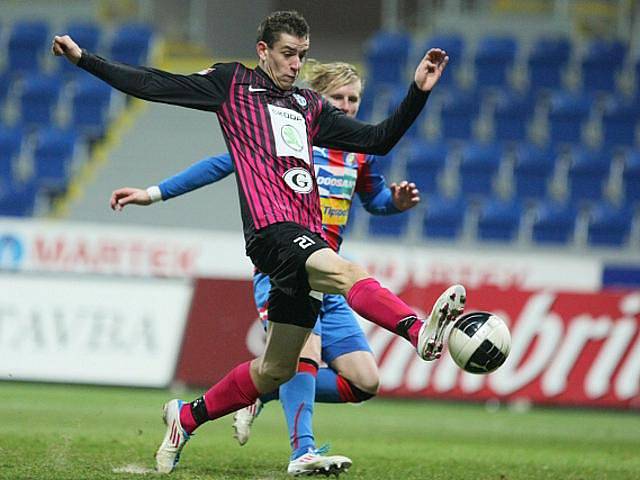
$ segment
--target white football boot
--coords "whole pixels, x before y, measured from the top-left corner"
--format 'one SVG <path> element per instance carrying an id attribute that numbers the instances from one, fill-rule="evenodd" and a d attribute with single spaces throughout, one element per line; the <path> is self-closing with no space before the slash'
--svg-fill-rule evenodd
<path id="1" fill-rule="evenodd" d="M 178 399 L 173 399 L 163 405 L 163 420 L 167 428 L 164 438 L 155 455 L 157 471 L 161 473 L 171 473 L 175 468 L 179 461 L 181 451 L 191 436 L 185 432 L 180 423 L 180 410 L 184 402 Z"/>
<path id="2" fill-rule="evenodd" d="M 443 292 L 437 300 L 434 305 L 430 315 L 426 318 L 418 334 L 417 349 L 418 355 L 423 359 L 427 361 L 431 361 L 440 357 L 443 347 L 443 338 L 447 325 L 453 321 L 463 313 L 466 300 L 466 293 L 465 288 L 461 285 L 453 285 Z"/>
<path id="3" fill-rule="evenodd" d="M 291 461 L 288 466 L 287 473 L 293 476 L 309 475 L 334 475 L 337 477 L 340 473 L 345 472 L 352 466 L 352 460 L 347 457 L 338 455 L 322 455 L 328 451 L 328 446 L 324 446 L 318 449 L 311 449 L 306 453 Z"/>
<path id="4" fill-rule="evenodd" d="M 248 442 L 250 435 L 252 423 L 253 423 L 260 413 L 264 405 L 259 398 L 253 404 L 237 411 L 234 415 L 233 427 L 235 431 L 234 436 L 241 447 Z"/>

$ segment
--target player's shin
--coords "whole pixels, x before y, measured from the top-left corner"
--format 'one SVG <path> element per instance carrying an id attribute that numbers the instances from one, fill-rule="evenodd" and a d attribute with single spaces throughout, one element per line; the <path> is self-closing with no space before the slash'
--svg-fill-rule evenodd
<path id="1" fill-rule="evenodd" d="M 346 297 L 348 303 L 353 310 L 363 317 L 395 334 L 402 335 L 415 346 L 417 341 L 417 334 L 423 322 L 417 318 L 417 314 L 404 302 L 390 291 L 380 285 L 378 281 L 370 277 L 358 281 L 352 286 Z"/>

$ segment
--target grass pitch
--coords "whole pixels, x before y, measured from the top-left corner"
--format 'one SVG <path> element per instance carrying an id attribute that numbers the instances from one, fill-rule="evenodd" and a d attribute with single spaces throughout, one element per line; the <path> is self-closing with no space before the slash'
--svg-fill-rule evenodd
<path id="1" fill-rule="evenodd" d="M 514 480 L 518 479 L 619 480 L 640 478 L 640 416 L 636 413 L 575 410 L 534 409 L 524 413 L 503 409 L 490 413 L 482 405 L 373 400 L 361 406 L 341 405 L 316 405 L 315 425 L 317 444 L 330 440 L 333 452 L 350 456 L 355 464 L 342 480 L 373 479 L 470 479 Z M 153 454 L 164 433 L 160 406 L 173 395 L 167 391 L 12 383 L 0 383 L 0 479 L 125 479 L 160 478 L 153 470 Z M 203 426 L 185 449 L 179 466 L 169 479 L 285 479 L 289 452 L 281 407 L 275 402 L 267 406 L 255 423 L 251 440 L 241 449 L 232 437 L 231 416 Z M 181 392 L 184 399 L 193 399 L 197 393 Z"/>

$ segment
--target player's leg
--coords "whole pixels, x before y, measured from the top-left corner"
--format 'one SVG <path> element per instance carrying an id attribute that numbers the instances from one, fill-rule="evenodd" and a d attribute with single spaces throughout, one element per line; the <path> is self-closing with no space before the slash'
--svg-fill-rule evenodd
<path id="1" fill-rule="evenodd" d="M 271 391 L 290 378 L 295 372 L 298 357 L 311 329 L 283 323 L 271 323 L 268 330 L 266 347 L 263 355 L 249 362 L 242 363 L 229 372 L 224 378 L 214 385 L 202 396 L 189 403 L 176 399 L 170 401 L 165 404 L 163 418 L 167 427 L 164 439 L 156 453 L 156 467 L 160 473 L 170 473 L 178 463 L 181 451 L 195 429 L 207 421 L 216 419 L 244 407 L 253 404 L 260 394 Z"/>
<path id="2" fill-rule="evenodd" d="M 462 313 L 466 299 L 464 287 L 455 285 L 446 290 L 436 301 L 429 317 L 423 321 L 417 318 L 416 314 L 408 305 L 387 289 L 383 287 L 361 267 L 342 258 L 332 250 L 324 248 L 310 255 L 305 264 L 309 283 L 312 289 L 328 293 L 338 293 L 344 296 L 353 310 L 365 318 L 388 330 L 409 340 L 416 348 L 420 356 L 426 360 L 433 360 L 439 357 L 443 344 L 443 336 L 446 325 Z"/>

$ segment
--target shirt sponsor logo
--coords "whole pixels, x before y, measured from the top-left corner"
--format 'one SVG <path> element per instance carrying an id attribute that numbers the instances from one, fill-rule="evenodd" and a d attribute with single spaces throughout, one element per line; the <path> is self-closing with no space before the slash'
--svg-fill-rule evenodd
<path id="1" fill-rule="evenodd" d="M 322 221 L 324 225 L 333 225 L 342 226 L 346 225 L 351 204 L 350 200 L 333 198 L 321 198 L 320 200 L 322 215 Z"/>
<path id="2" fill-rule="evenodd" d="M 281 135 L 283 140 L 289 147 L 298 152 L 301 152 L 304 147 L 302 140 L 300 135 L 294 126 L 290 125 L 284 125 L 281 130 Z"/>
<path id="3" fill-rule="evenodd" d="M 319 189 L 320 197 L 330 197 L 346 199 L 351 199 L 356 186 L 357 176 L 357 169 L 331 166 L 316 166 L 316 179 Z"/>
<path id="4" fill-rule="evenodd" d="M 313 188 L 313 180 L 310 172 L 300 167 L 296 167 L 288 170 L 283 176 L 285 183 L 293 190 L 298 193 L 306 194 L 311 192 Z"/>

